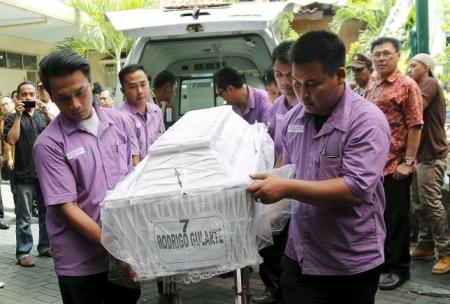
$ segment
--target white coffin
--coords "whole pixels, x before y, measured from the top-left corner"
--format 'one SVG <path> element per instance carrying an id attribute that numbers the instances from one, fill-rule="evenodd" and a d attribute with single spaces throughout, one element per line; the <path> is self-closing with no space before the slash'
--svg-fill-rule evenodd
<path id="1" fill-rule="evenodd" d="M 273 143 L 263 124 L 250 125 L 232 111 L 230 106 L 214 108 L 189 112 L 173 126 L 151 146 L 149 156 L 107 196 L 102 208 L 102 243 L 114 257 L 129 262 L 142 279 L 178 274 L 188 274 L 200 279 L 208 273 L 214 274 L 257 263 L 259 259 L 255 239 L 255 204 L 245 190 L 252 181 L 248 174 L 269 170 L 273 164 Z"/>

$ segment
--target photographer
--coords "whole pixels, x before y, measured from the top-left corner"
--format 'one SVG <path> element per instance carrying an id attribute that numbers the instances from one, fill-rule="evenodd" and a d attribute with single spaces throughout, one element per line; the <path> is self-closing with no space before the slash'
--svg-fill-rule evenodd
<path id="1" fill-rule="evenodd" d="M 15 146 L 14 173 L 17 190 L 15 211 L 16 215 L 16 257 L 20 266 L 27 267 L 32 267 L 36 264 L 30 259 L 30 252 L 33 246 L 33 238 L 31 228 L 31 210 L 33 201 L 36 200 L 39 212 L 39 240 L 37 248 L 40 256 L 51 257 L 45 221 L 45 209 L 43 199 L 32 158 L 32 150 L 36 139 L 47 126 L 52 117 L 47 111 L 47 108 L 40 102 L 36 100 L 36 87 L 32 82 L 26 81 L 18 85 L 17 92 L 17 99 L 15 109 L 15 113 L 8 116 L 5 121 L 3 135 L 7 143 Z"/>

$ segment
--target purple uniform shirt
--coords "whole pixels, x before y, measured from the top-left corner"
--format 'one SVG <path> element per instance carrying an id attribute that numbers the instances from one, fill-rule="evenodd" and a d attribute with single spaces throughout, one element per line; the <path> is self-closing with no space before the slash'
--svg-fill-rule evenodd
<path id="1" fill-rule="evenodd" d="M 144 115 L 140 114 L 136 108 L 127 102 L 126 102 L 121 106 L 120 110 L 131 118 L 132 128 L 136 136 L 139 148 L 139 153 L 141 160 L 148 154 L 148 149 L 165 131 L 162 114 L 160 108 L 153 103 L 149 102 L 146 103 L 146 114 Z"/>
<path id="2" fill-rule="evenodd" d="M 337 178 L 344 178 L 345 183 L 353 194 L 363 201 L 361 205 L 346 207 L 331 207 L 310 205 L 301 202 L 291 218 L 288 241 L 285 252 L 287 256 L 299 263 L 305 275 L 350 275 L 367 271 L 383 263 L 384 252 L 385 227 L 383 217 L 385 202 L 383 186 L 383 169 L 387 159 L 390 145 L 390 128 L 383 113 L 375 106 L 356 94 L 346 85 L 344 94 L 319 132 L 315 129 L 313 116 L 307 113 L 301 104 L 287 114 L 283 130 L 284 162 L 296 165 L 296 179 L 305 180 L 325 180 Z"/>
<path id="3" fill-rule="evenodd" d="M 46 219 L 48 235 L 50 240 L 55 268 L 57 275 L 66 276 L 83 276 L 106 272 L 108 268 L 107 252 L 102 246 L 94 244 L 71 227 L 57 211 L 55 206 L 69 202 L 77 202 L 78 206 L 90 217 L 100 224 L 100 203 L 104 200 L 107 191 L 113 189 L 126 175 L 132 169 L 130 127 L 123 115 L 116 110 L 95 107 L 99 122 L 99 131 L 97 137 L 81 129 L 78 124 L 71 121 L 61 114 L 55 118 L 38 138 L 34 146 L 33 157 L 47 209 Z"/>
<path id="4" fill-rule="evenodd" d="M 288 102 L 285 96 L 281 95 L 281 96 L 277 97 L 271 107 L 270 112 L 270 120 L 268 128 L 268 132 L 274 141 L 275 153 L 275 160 L 277 160 L 282 153 L 283 149 L 282 136 L 282 128 L 286 113 L 293 108 L 299 104 L 299 102 L 297 98 L 293 100 L 292 106 L 289 106 Z"/>
<path id="5" fill-rule="evenodd" d="M 248 91 L 248 102 L 247 107 L 244 113 L 241 112 L 239 105 L 232 105 L 234 112 L 241 116 L 245 120 L 250 124 L 254 124 L 256 122 L 265 123 L 266 125 L 269 121 L 270 109 L 271 105 L 269 101 L 267 92 L 266 91 L 254 88 L 247 85 Z"/>

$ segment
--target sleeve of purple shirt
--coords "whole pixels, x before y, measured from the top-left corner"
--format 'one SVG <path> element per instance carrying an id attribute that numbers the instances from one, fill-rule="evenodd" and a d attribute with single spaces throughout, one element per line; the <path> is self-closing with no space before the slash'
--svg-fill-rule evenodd
<path id="1" fill-rule="evenodd" d="M 70 167 L 66 162 L 63 150 L 53 141 L 46 137 L 45 141 L 43 140 L 36 142 L 33 151 L 33 159 L 40 184 L 43 193 L 44 199 L 46 205 L 55 205 L 70 202 L 76 202 L 77 200 L 76 182 Z"/>
<path id="2" fill-rule="evenodd" d="M 131 153 L 132 156 L 136 155 L 140 155 L 138 140 L 134 129 L 129 125 L 128 126 L 128 134 L 130 134 Z"/>
<path id="3" fill-rule="evenodd" d="M 162 134 L 165 132 L 165 127 L 164 123 L 163 116 L 161 109 L 158 107 L 157 107 L 159 112 L 157 113 L 159 113 L 158 117 L 160 118 L 159 125 L 159 133 Z"/>
<path id="4" fill-rule="evenodd" d="M 135 123 L 131 116 L 124 112 L 120 111 L 119 111 L 124 119 L 126 123 L 127 133 L 128 133 L 130 137 L 131 147 L 131 156 L 140 155 L 139 145 L 138 142 Z"/>
<path id="5" fill-rule="evenodd" d="M 124 117 L 126 116 L 122 116 L 124 119 L 123 123 L 123 127 L 126 131 L 126 135 L 127 134 L 131 135 L 128 138 L 127 152 L 129 157 L 128 157 L 127 161 L 128 173 L 132 172 L 133 166 L 132 156 L 137 155 L 139 155 L 139 150 L 137 137 L 132 126 L 128 122 L 132 119 L 128 120 Z M 135 154 L 136 152 L 137 150 L 137 154 Z"/>
<path id="6" fill-rule="evenodd" d="M 289 121 L 288 116 L 290 117 L 291 115 L 286 115 L 281 127 L 282 129 L 282 137 L 283 155 L 283 164 L 292 164 L 292 162 L 290 158 L 290 154 L 288 148 L 287 149 L 286 138 L 287 127 L 289 123 Z"/>
<path id="7" fill-rule="evenodd" d="M 277 122 L 276 117 L 277 104 L 276 103 L 272 105 L 269 110 L 269 120 L 267 126 L 268 124 L 268 132 L 272 139 L 273 141 L 275 138 L 275 131 Z"/>
<path id="8" fill-rule="evenodd" d="M 267 93 L 265 91 L 265 95 L 263 95 L 262 102 L 262 114 L 262 122 L 266 124 L 267 125 L 269 125 L 270 121 L 270 117 L 271 115 L 270 110 L 272 106 L 272 105 L 269 100 Z"/>
<path id="9" fill-rule="evenodd" d="M 387 122 L 380 119 L 378 123 L 363 123 L 353 128 L 348 138 L 344 148 L 342 164 L 342 172 L 345 183 L 353 194 L 361 200 L 366 202 L 370 200 L 376 188 L 376 181 L 382 176 L 384 167 L 388 157 L 390 142 L 390 131 Z"/>

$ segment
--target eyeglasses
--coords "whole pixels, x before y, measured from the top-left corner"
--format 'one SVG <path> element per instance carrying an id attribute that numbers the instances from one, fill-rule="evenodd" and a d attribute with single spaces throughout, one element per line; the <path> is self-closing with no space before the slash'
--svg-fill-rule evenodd
<path id="1" fill-rule="evenodd" d="M 217 96 L 222 97 L 223 94 L 226 90 L 226 88 L 218 88 L 217 95 Z"/>
<path id="2" fill-rule="evenodd" d="M 373 57 L 378 59 L 382 57 L 387 58 L 391 58 L 394 54 L 398 53 L 398 51 L 392 52 L 385 50 L 386 51 L 378 52 L 373 53 Z"/>

